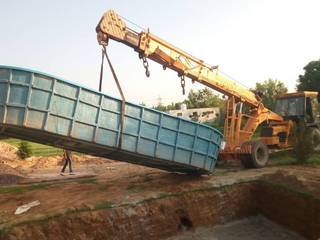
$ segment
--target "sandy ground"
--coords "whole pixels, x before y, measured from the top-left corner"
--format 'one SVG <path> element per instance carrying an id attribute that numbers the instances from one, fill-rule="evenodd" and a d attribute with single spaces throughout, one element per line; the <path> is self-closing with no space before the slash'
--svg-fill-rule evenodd
<path id="1" fill-rule="evenodd" d="M 320 196 L 320 167 L 301 167 L 293 166 L 271 167 L 262 169 L 246 170 L 217 170 L 214 175 L 197 177 L 183 174 L 170 173 L 155 169 L 124 163 L 106 160 L 106 162 L 101 164 L 87 163 L 79 163 L 74 166 L 76 175 L 59 176 L 60 166 L 44 168 L 23 168 L 23 172 L 24 178 L 19 180 L 19 185 L 10 185 L 22 191 L 12 194 L 9 186 L 9 192 L 0 194 L 0 224 L 26 220 L 38 215 L 45 215 L 65 210 L 86 207 L 91 207 L 100 202 L 107 202 L 111 204 L 122 204 L 138 202 L 144 199 L 156 197 L 162 194 L 168 194 L 193 189 L 217 187 L 235 184 L 234 183 L 254 180 L 262 177 L 271 178 L 275 181 L 286 182 L 292 185 L 297 189 L 301 188 L 305 191 L 309 190 L 314 192 L 315 195 Z M 39 200 L 41 205 L 24 214 L 17 216 L 13 214 L 16 208 L 21 205 L 35 200 Z"/>
<path id="2" fill-rule="evenodd" d="M 289 231 L 281 226 L 270 221 L 262 216 L 256 216 L 245 219 L 240 220 L 217 226 L 210 228 L 199 228 L 192 232 L 187 232 L 178 236 L 172 237 L 167 240 L 302 240 L 306 239 L 302 237 L 293 232 Z"/>
<path id="3" fill-rule="evenodd" d="M 213 175 L 199 177 L 175 173 L 170 173 L 163 171 L 111 160 L 84 155 L 74 156 L 73 165 L 75 175 L 59 176 L 62 165 L 61 156 L 51 157 L 34 157 L 24 160 L 18 159 L 15 154 L 15 150 L 6 145 L 0 159 L 0 192 L 0 224 L 12 224 L 25 221 L 37 216 L 42 216 L 69 209 L 74 209 L 86 207 L 90 208 L 101 202 L 114 205 L 138 202 L 144 199 L 156 197 L 165 194 L 184 191 L 192 189 L 217 187 L 231 185 L 235 183 L 263 178 L 271 178 L 273 182 L 285 182 L 298 190 L 309 191 L 320 198 L 320 166 L 275 166 L 258 169 L 247 170 L 239 169 L 217 169 Z M 192 233 L 172 239 L 212 239 L 216 240 L 267 239 L 302 239 L 263 218 L 259 217 L 232 223 L 226 225 L 208 229 L 200 229 Z M 26 213 L 17 216 L 13 214 L 16 208 L 20 205 L 39 200 L 41 205 L 32 209 Z M 232 235 L 235 231 L 238 235 Z M 5 145 L 1 144 L 0 148 Z"/>

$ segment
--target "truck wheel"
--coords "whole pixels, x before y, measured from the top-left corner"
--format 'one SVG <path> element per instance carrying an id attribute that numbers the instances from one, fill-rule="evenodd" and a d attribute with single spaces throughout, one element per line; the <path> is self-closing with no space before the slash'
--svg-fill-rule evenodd
<path id="1" fill-rule="evenodd" d="M 254 168 L 253 163 L 252 165 L 252 161 L 251 157 L 252 158 L 250 154 L 240 154 L 239 159 L 240 157 L 241 162 L 244 167 L 244 168 L 251 169 L 249 168 Z"/>
<path id="2" fill-rule="evenodd" d="M 249 168 L 261 168 L 266 166 L 268 162 L 269 158 L 269 155 L 268 148 L 262 141 L 258 140 L 256 141 L 252 141 L 244 144 L 250 144 L 251 146 L 251 154 L 242 154 L 240 157 L 241 160 L 244 167 Z"/>
<path id="3" fill-rule="evenodd" d="M 315 152 L 320 152 L 320 130 L 317 128 L 310 128 L 309 131 L 308 137 L 309 136 L 311 140 L 312 150 Z"/>

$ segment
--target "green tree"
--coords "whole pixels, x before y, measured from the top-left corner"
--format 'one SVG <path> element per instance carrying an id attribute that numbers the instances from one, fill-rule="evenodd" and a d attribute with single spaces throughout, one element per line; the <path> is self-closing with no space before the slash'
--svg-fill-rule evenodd
<path id="1" fill-rule="evenodd" d="M 288 90 L 284 84 L 284 83 L 278 80 L 274 80 L 270 78 L 267 80 L 266 80 L 262 83 L 256 83 L 255 89 L 253 89 L 254 91 L 262 93 L 262 101 L 265 106 L 270 109 L 274 109 L 275 105 L 275 98 L 277 95 L 281 95 L 285 93 L 287 93 Z"/>
<path id="2" fill-rule="evenodd" d="M 305 72 L 304 73 L 303 75 L 299 75 L 298 83 L 297 85 L 297 89 L 300 91 L 315 91 L 320 92 L 320 58 L 319 60 L 310 62 L 303 68 Z"/>
<path id="3" fill-rule="evenodd" d="M 158 105 L 152 108 L 154 108 L 154 109 L 159 111 L 166 112 L 167 110 L 167 106 L 160 104 Z"/>
<path id="4" fill-rule="evenodd" d="M 177 103 L 172 102 L 172 103 L 166 106 L 167 107 L 167 111 L 172 110 L 176 110 L 180 109 L 181 102 L 177 102 Z"/>
<path id="5" fill-rule="evenodd" d="M 311 142 L 312 137 L 308 131 L 308 129 L 306 126 L 304 121 L 300 121 L 295 125 L 294 129 L 296 138 L 295 139 L 294 153 L 298 163 L 306 163 L 307 161 L 313 153 L 312 144 L 312 140 Z"/>
<path id="6" fill-rule="evenodd" d="M 224 100 L 222 100 L 219 96 L 214 94 L 210 89 L 206 88 L 200 90 L 194 91 L 196 90 L 191 90 L 188 95 L 188 98 L 182 102 L 172 103 L 168 105 L 164 105 L 160 104 L 154 107 L 153 108 L 160 111 L 165 111 L 176 110 L 180 109 L 181 104 L 185 103 L 186 104 L 188 109 L 197 108 L 218 107 L 222 108 L 223 109 L 225 105 Z"/>
<path id="7" fill-rule="evenodd" d="M 182 104 L 181 102 L 177 102 L 177 103 L 172 102 L 172 103 L 168 105 L 164 105 L 160 104 L 152 108 L 154 109 L 165 112 L 168 111 L 172 110 L 176 110 L 180 109 L 180 105 Z"/>
<path id="8" fill-rule="evenodd" d="M 197 91 L 191 90 L 188 95 L 188 99 L 184 101 L 189 109 L 196 108 L 216 107 L 220 107 L 223 105 L 223 101 L 219 96 L 214 94 L 210 89 L 206 88 L 202 89 Z"/>
<path id="9" fill-rule="evenodd" d="M 32 153 L 31 147 L 29 142 L 25 141 L 21 141 L 19 144 L 18 148 L 18 152 L 17 153 L 20 158 L 24 159 L 29 157 L 33 154 Z"/>

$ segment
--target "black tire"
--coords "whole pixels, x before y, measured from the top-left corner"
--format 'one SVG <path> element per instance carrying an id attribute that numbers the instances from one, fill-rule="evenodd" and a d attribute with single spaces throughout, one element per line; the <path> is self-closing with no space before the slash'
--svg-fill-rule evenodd
<path id="1" fill-rule="evenodd" d="M 240 154 L 239 158 L 240 158 L 242 165 L 246 168 L 251 169 L 249 168 L 254 168 L 252 161 L 252 159 L 250 158 L 252 158 L 250 154 Z"/>
<path id="2" fill-rule="evenodd" d="M 311 145 L 313 153 L 314 152 L 320 152 L 320 130 L 317 128 L 316 128 L 313 127 L 308 129 L 308 133 L 307 136 L 310 137 L 311 141 Z"/>
<path id="3" fill-rule="evenodd" d="M 268 148 L 262 141 L 258 140 L 257 141 L 253 141 L 243 144 L 250 144 L 251 146 L 251 154 L 242 154 L 240 155 L 240 159 L 245 168 L 262 168 L 266 166 L 269 160 L 269 153 Z"/>

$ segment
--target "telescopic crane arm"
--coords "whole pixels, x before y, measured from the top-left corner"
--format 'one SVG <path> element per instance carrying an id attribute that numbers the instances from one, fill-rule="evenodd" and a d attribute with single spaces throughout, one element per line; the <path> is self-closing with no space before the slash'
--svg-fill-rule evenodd
<path id="1" fill-rule="evenodd" d="M 279 121 L 283 121 L 282 117 L 266 108 L 261 104 L 261 98 L 250 90 L 229 78 L 220 71 L 217 66 L 210 66 L 203 61 L 187 53 L 147 31 L 136 32 L 128 27 L 123 19 L 111 9 L 104 14 L 96 28 L 97 36 L 99 44 L 103 45 L 107 45 L 110 39 L 120 42 L 132 48 L 139 53 L 140 58 L 143 58 L 144 62 L 146 58 L 150 59 L 162 65 L 164 69 L 169 68 L 177 72 L 180 77 L 184 80 L 184 75 L 192 80 L 205 85 L 229 97 L 229 99 L 233 99 L 233 103 L 229 105 L 233 112 L 233 118 L 238 118 L 234 115 L 236 111 L 236 106 L 239 102 L 242 109 L 242 103 L 250 106 L 251 112 L 249 118 L 246 122 L 245 127 L 241 130 L 240 122 L 237 130 L 237 123 L 231 123 L 225 127 L 225 135 L 227 139 L 227 144 L 233 148 L 242 142 L 250 139 L 259 124 L 266 120 Z"/>
<path id="2" fill-rule="evenodd" d="M 177 72 L 181 76 L 185 76 L 195 81 L 199 82 L 228 96 L 233 96 L 238 100 L 257 108 L 261 101 L 255 94 L 246 88 L 230 79 L 220 72 L 217 66 L 211 66 L 185 52 L 147 31 L 143 31 L 138 33 L 127 27 L 124 21 L 114 11 L 110 10 L 104 14 L 97 27 L 98 39 L 100 44 L 107 43 L 109 39 L 121 42 L 139 52 L 140 56 L 146 57 L 161 64 L 165 68 L 169 68 Z"/>

